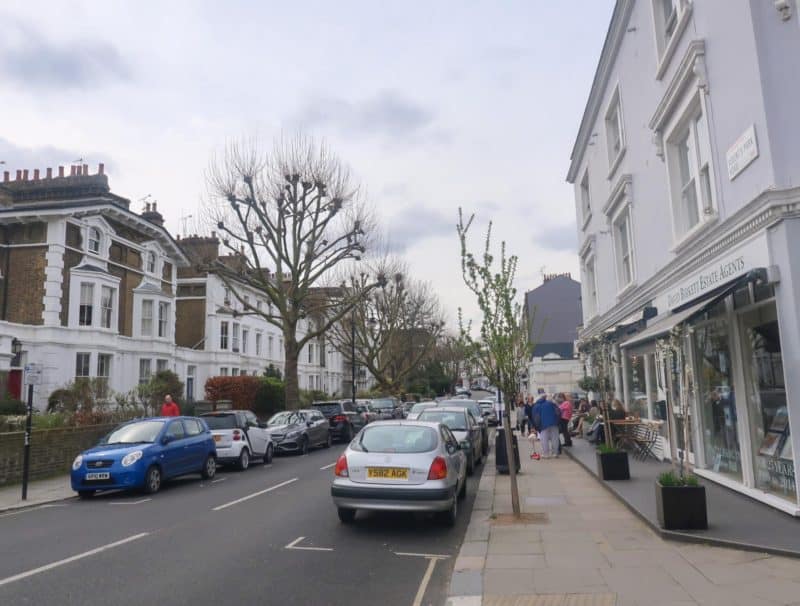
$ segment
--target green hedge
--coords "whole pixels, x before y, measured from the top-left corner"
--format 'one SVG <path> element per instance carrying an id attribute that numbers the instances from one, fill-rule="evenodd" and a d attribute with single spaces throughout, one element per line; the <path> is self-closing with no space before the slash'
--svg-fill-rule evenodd
<path id="1" fill-rule="evenodd" d="M 28 412 L 25 403 L 19 400 L 10 399 L 6 400 L 0 401 L 0 415 L 6 415 L 10 416 L 19 415 L 24 415 Z"/>

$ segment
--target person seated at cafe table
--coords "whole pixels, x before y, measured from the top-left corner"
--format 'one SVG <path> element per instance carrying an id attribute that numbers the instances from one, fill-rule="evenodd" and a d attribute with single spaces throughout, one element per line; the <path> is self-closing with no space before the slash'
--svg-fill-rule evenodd
<path id="1" fill-rule="evenodd" d="M 618 399 L 614 399 L 612 402 L 611 408 L 609 412 L 609 421 L 618 421 L 626 419 L 627 414 L 623 405 Z M 604 425 L 601 424 L 598 430 L 596 439 L 597 443 L 601 443 L 605 441 L 605 436 L 604 434 L 605 430 Z M 612 436 L 616 441 L 617 434 L 618 432 L 616 428 L 612 426 Z"/>

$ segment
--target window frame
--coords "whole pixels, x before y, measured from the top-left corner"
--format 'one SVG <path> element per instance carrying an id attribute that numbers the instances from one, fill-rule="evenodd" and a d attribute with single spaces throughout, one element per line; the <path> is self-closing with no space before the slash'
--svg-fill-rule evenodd
<path id="1" fill-rule="evenodd" d="M 93 318 L 95 283 L 82 281 L 80 284 L 79 302 L 78 325 L 85 327 L 92 327 L 94 318 Z M 84 295 L 85 291 L 89 293 L 89 303 L 84 302 L 86 298 Z"/>
<path id="2" fill-rule="evenodd" d="M 87 232 L 87 249 L 86 247 L 87 253 L 99 256 L 102 243 L 102 231 L 97 227 L 93 226 L 89 226 Z"/>
<path id="3" fill-rule="evenodd" d="M 155 299 L 146 299 L 142 298 L 140 307 L 141 311 L 140 320 L 140 335 L 144 337 L 153 337 L 153 328 L 155 308 Z M 149 315 L 144 313 L 146 309 L 149 309 Z M 144 328 L 148 326 L 147 330 Z"/>
<path id="4" fill-rule="evenodd" d="M 223 319 L 220 323 L 220 337 L 219 344 L 220 350 L 227 351 L 229 347 L 230 343 L 230 334 L 229 321 Z"/>
<path id="5" fill-rule="evenodd" d="M 240 338 L 241 324 L 237 322 L 232 322 L 231 337 L 231 351 L 235 353 L 239 353 L 240 349 Z"/>
<path id="6" fill-rule="evenodd" d="M 149 382 L 153 375 L 152 362 L 152 358 L 139 358 L 139 371 L 138 384 L 142 385 Z"/>
<path id="7" fill-rule="evenodd" d="M 587 289 L 586 294 L 591 304 L 586 317 L 587 322 L 596 317 L 599 312 L 599 300 L 597 286 L 597 269 L 596 256 L 594 252 L 590 251 L 583 257 L 582 262 L 584 273 L 584 283 Z M 591 273 L 589 269 L 591 266 Z"/>
<path id="8" fill-rule="evenodd" d="M 255 356 L 261 356 L 262 352 L 262 347 L 263 333 L 259 331 L 256 331 L 255 336 Z"/>
<path id="9" fill-rule="evenodd" d="M 170 338 L 170 322 L 171 306 L 169 302 L 165 301 L 158 301 L 157 335 L 160 338 Z"/>
<path id="10" fill-rule="evenodd" d="M 632 286 L 636 283 L 635 252 L 633 235 L 632 216 L 630 203 L 626 203 L 618 210 L 611 223 L 618 292 L 621 293 Z M 627 245 L 628 275 L 627 280 L 624 274 L 625 266 L 625 261 L 622 244 L 621 230 L 620 227 L 624 222 L 624 234 Z"/>
<path id="11" fill-rule="evenodd" d="M 113 355 L 106 353 L 98 353 L 96 363 L 96 378 L 98 383 L 102 382 L 101 397 L 107 397 L 111 373 L 111 368 L 113 361 Z"/>
<path id="12" fill-rule="evenodd" d="M 75 361 L 75 372 L 74 377 L 76 381 L 85 379 L 87 380 L 91 378 L 91 359 L 92 357 L 91 352 L 76 352 Z M 85 374 L 79 374 L 79 372 L 85 370 Z"/>
<path id="13" fill-rule="evenodd" d="M 607 179 L 611 180 L 613 176 L 616 172 L 626 152 L 626 146 L 623 109 L 622 108 L 619 83 L 614 88 L 604 116 L 604 122 L 609 169 Z M 618 136 L 619 144 L 619 149 L 613 150 L 612 140 L 610 136 L 610 126 L 614 126 Z"/>
<path id="14" fill-rule="evenodd" d="M 661 80 L 671 64 L 681 39 L 690 21 L 693 8 L 692 2 L 685 0 L 653 0 L 651 4 L 654 40 L 656 48 L 656 80 Z M 669 18 L 665 14 L 664 7 L 667 1 L 671 2 L 673 9 Z M 669 23 L 673 27 L 671 32 L 667 31 Z"/>
<path id="15" fill-rule="evenodd" d="M 249 329 L 243 326 L 241 332 L 241 353 L 245 355 L 249 354 L 248 353 L 249 339 Z"/>
<path id="16" fill-rule="evenodd" d="M 585 230 L 592 216 L 591 199 L 591 194 L 589 186 L 589 171 L 588 167 L 584 171 L 579 186 L 579 191 L 582 219 L 582 230 Z"/>
<path id="17" fill-rule="evenodd" d="M 116 329 L 116 324 L 114 321 L 114 312 L 116 300 L 116 295 L 117 289 L 101 283 L 100 296 L 100 320 L 101 328 L 110 329 Z M 106 292 L 110 293 L 108 299 L 104 296 Z M 108 301 L 108 305 L 106 305 L 106 301 Z"/>

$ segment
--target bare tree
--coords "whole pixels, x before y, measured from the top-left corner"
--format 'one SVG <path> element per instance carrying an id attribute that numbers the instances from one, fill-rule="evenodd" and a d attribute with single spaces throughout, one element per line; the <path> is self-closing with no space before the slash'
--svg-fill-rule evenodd
<path id="1" fill-rule="evenodd" d="M 438 299 L 428 284 L 408 278 L 405 266 L 401 262 L 384 259 L 372 270 L 376 273 L 391 276 L 383 287 L 374 289 L 368 296 L 361 298 L 334 328 L 332 335 L 336 347 L 373 376 L 381 390 L 390 393 L 398 393 L 407 377 L 432 351 L 443 329 L 444 317 Z M 343 286 L 347 291 L 358 292 L 363 290 L 364 275 L 351 276 Z"/>
<path id="2" fill-rule="evenodd" d="M 365 278 L 353 290 L 321 289 L 331 283 L 332 274 L 348 264 L 356 264 L 366 252 L 374 223 L 347 169 L 328 147 L 302 135 L 278 141 L 270 153 L 263 153 L 255 140 L 229 144 L 222 156 L 213 160 L 208 175 L 210 198 L 206 212 L 222 235 L 222 245 L 236 256 L 238 263 L 214 261 L 208 269 L 218 275 L 240 303 L 244 314 L 257 314 L 283 332 L 287 407 L 299 405 L 298 358 L 303 346 L 323 335 L 373 289 L 384 283 L 384 277 Z M 273 311 L 260 309 L 244 295 L 245 286 L 261 292 L 272 305 Z M 311 319 L 303 336 L 298 338 L 298 325 L 306 318 Z"/>

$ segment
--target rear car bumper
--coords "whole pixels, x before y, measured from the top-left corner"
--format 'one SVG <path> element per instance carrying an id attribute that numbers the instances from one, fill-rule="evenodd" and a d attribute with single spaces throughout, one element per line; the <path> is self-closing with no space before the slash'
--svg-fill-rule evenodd
<path id="1" fill-rule="evenodd" d="M 356 434 L 355 430 L 351 430 L 350 426 L 345 423 L 340 423 L 335 425 L 331 425 L 329 430 L 332 439 L 337 440 L 343 439 L 348 436 L 348 431 L 351 431 L 350 435 L 353 436 Z"/>
<path id="2" fill-rule="evenodd" d="M 447 510 L 451 507 L 456 490 L 456 486 L 430 488 L 412 487 L 355 485 L 350 481 L 345 482 L 338 480 L 331 486 L 331 493 L 334 504 L 338 507 L 352 509 L 406 511 L 434 512 Z"/>
<path id="3" fill-rule="evenodd" d="M 217 462 L 222 464 L 227 463 L 238 462 L 241 451 L 245 445 L 241 443 L 234 446 L 226 447 L 217 447 Z"/>

